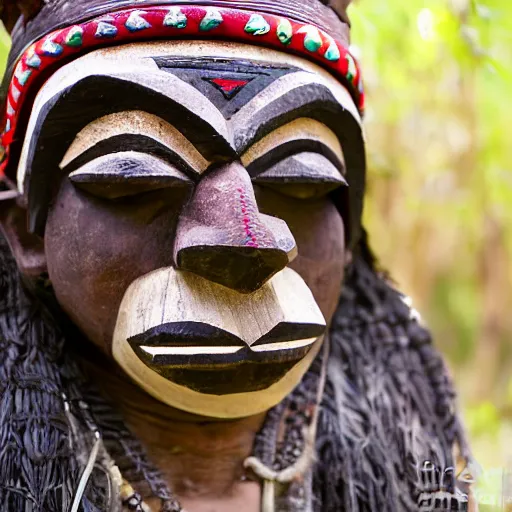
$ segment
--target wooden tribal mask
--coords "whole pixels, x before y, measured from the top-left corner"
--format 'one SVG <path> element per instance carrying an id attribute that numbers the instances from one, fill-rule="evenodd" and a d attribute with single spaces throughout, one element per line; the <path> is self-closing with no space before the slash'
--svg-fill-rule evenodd
<path id="1" fill-rule="evenodd" d="M 357 240 L 362 204 L 365 162 L 361 124 L 362 96 L 359 72 L 346 47 L 319 27 L 271 14 L 224 8 L 181 5 L 118 10 L 51 33 L 28 47 L 17 62 L 7 96 L 4 136 L 6 182 L 16 185 L 21 203 L 27 206 L 29 230 L 43 237 L 49 274 L 59 303 L 90 340 L 103 347 L 142 388 L 168 405 L 210 417 L 240 417 L 263 411 L 282 400 L 297 384 L 320 349 L 335 305 L 325 290 L 332 289 L 336 299 L 341 287 L 344 244 L 353 245 Z M 193 39 L 152 41 L 170 28 Z M 224 26 L 218 37 L 205 41 L 204 34 Z"/>

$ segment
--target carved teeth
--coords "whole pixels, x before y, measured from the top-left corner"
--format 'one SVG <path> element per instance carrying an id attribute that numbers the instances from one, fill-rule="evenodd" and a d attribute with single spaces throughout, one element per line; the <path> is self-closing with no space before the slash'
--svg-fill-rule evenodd
<path id="1" fill-rule="evenodd" d="M 308 338 L 310 339 L 300 340 L 286 341 L 282 342 L 268 343 L 260 345 L 252 346 L 251 350 L 255 352 L 268 352 L 286 350 L 292 350 L 300 348 L 306 347 L 313 344 L 318 338 Z"/>
<path id="2" fill-rule="evenodd" d="M 157 356 L 184 355 L 192 356 L 194 355 L 233 354 L 243 349 L 243 346 L 153 346 L 141 345 L 140 349 L 147 354 L 153 357 Z M 251 350 L 255 352 L 269 352 L 285 350 L 292 350 L 309 346 L 315 342 L 318 338 L 309 338 L 311 339 L 289 341 L 263 344 L 251 347 Z"/>
<path id="3" fill-rule="evenodd" d="M 268 22 L 259 14 L 252 14 L 244 29 L 245 32 L 253 35 L 263 35 L 267 34 L 270 30 L 270 26 Z"/>
<path id="4" fill-rule="evenodd" d="M 213 29 L 219 26 L 223 21 L 222 15 L 219 10 L 215 9 L 208 9 L 205 15 L 201 21 L 199 26 L 200 30 L 204 31 L 208 31 Z"/>
<path id="5" fill-rule="evenodd" d="M 194 355 L 207 354 L 205 355 L 214 354 L 233 354 L 243 349 L 243 346 L 157 346 L 144 346 L 144 345 L 139 348 L 144 352 L 152 356 L 167 355 Z"/>

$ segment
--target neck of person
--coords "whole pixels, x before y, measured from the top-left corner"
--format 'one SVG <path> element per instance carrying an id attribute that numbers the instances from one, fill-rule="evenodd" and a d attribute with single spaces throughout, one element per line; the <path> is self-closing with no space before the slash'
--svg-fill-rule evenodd
<path id="1" fill-rule="evenodd" d="M 154 399 L 133 382 L 114 362 L 104 357 L 83 358 L 84 369 L 92 380 L 101 384 L 100 391 L 117 407 L 128 427 L 143 445 L 151 462 L 157 466 L 172 489 L 176 493 L 185 509 L 190 512 L 215 511 L 259 510 L 260 484 L 248 476 L 244 469 L 244 460 L 251 455 L 255 438 L 265 419 L 265 414 L 232 420 L 222 420 L 199 416 L 172 408 Z M 130 483 L 136 487 L 137 482 Z"/>

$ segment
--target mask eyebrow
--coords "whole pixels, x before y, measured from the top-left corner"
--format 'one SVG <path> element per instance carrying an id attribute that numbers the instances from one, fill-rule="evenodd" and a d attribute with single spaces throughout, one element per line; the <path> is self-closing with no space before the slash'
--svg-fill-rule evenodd
<path id="1" fill-rule="evenodd" d="M 157 116 L 143 111 L 135 110 L 119 112 L 98 118 L 90 123 L 78 133 L 66 152 L 60 164 L 61 169 L 73 164 L 80 156 L 98 147 L 102 142 L 107 143 L 108 139 L 131 135 L 140 135 L 146 137 L 168 149 L 182 160 L 189 170 L 199 174 L 203 173 L 209 165 L 209 161 L 204 158 L 195 147 L 182 133 L 169 123 Z"/>
<path id="2" fill-rule="evenodd" d="M 48 137 L 52 146 L 64 144 L 65 148 L 72 142 L 67 140 L 99 116 L 126 110 L 143 110 L 159 116 L 181 129 L 182 133 L 205 155 L 231 155 L 233 151 L 231 137 L 224 117 L 214 105 L 200 92 L 174 75 L 161 70 L 152 59 L 124 59 L 115 61 L 109 60 L 109 53 L 97 55 L 91 60 L 91 54 L 84 56 L 56 71 L 43 86 L 36 97 L 27 128 L 18 168 L 18 187 L 23 193 L 28 180 L 29 169 L 37 167 L 37 146 L 49 147 Z M 51 152 L 63 150 L 59 147 Z"/>
<path id="3" fill-rule="evenodd" d="M 140 110 L 154 114 L 179 129 L 203 156 L 206 160 L 220 162 L 232 159 L 235 153 L 231 142 L 232 138 L 224 117 L 210 101 L 191 86 L 173 75 L 159 70 L 153 61 L 151 69 L 147 69 L 138 61 L 122 60 L 117 67 L 111 63 L 86 61 L 79 66 L 79 59 L 70 64 L 71 68 L 63 75 L 58 71 L 64 71 L 66 66 L 57 71 L 44 85 L 36 98 L 26 133 L 18 168 L 18 186 L 26 198 L 29 211 L 29 230 L 42 235 L 53 190 L 63 173 L 59 165 L 78 132 L 99 117 L 128 110 Z"/>
<path id="4" fill-rule="evenodd" d="M 230 122 L 235 138 L 234 143 L 237 151 L 242 154 L 254 143 L 280 126 L 300 117 L 308 117 L 328 125 L 336 132 L 348 121 L 360 125 L 360 117 L 349 93 L 338 83 L 333 83 L 321 76 L 305 71 L 298 71 L 279 78 L 258 94 L 232 117 Z"/>
<path id="5" fill-rule="evenodd" d="M 361 117 L 348 91 L 335 79 L 319 68 L 318 72 L 300 71 L 279 78 L 262 91 L 230 118 L 230 126 L 234 135 L 234 146 L 239 154 L 245 153 L 249 147 L 274 130 L 298 118 L 305 117 L 317 120 L 330 128 L 336 135 L 342 146 L 346 170 L 345 177 L 351 189 L 350 203 L 346 200 L 340 201 L 343 216 L 346 221 L 346 240 L 355 240 L 360 229 L 360 220 L 363 208 L 363 199 L 366 170 L 365 138 L 363 130 Z"/>
<path id="6" fill-rule="evenodd" d="M 241 158 L 242 163 L 253 177 L 285 158 L 298 153 L 310 152 L 322 154 L 336 167 L 342 175 L 345 171 L 344 157 L 340 142 L 335 133 L 324 124 L 309 118 L 299 118 L 285 125 L 281 126 L 259 140 L 244 153 Z"/>

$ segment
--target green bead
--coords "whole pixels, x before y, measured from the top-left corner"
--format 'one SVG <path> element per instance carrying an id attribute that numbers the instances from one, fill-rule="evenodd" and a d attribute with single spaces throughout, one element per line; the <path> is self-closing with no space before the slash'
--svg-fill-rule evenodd
<path id="1" fill-rule="evenodd" d="M 308 51 L 312 52 L 316 52 L 322 45 L 322 40 L 318 31 L 315 27 L 309 26 L 300 30 L 306 32 L 306 35 L 304 39 L 304 46 Z"/>
<path id="2" fill-rule="evenodd" d="M 65 41 L 65 45 L 72 47 L 78 47 L 82 46 L 83 42 L 83 30 L 80 26 L 76 26 L 71 28 L 66 36 Z"/>
<path id="3" fill-rule="evenodd" d="M 263 35 L 267 34 L 270 30 L 270 26 L 268 22 L 259 14 L 252 14 L 244 29 L 247 33 L 255 35 Z"/>
<path id="4" fill-rule="evenodd" d="M 278 39 L 280 40 L 280 42 L 286 45 L 291 43 L 293 34 L 292 24 L 286 19 L 281 19 L 276 31 Z"/>
<path id="5" fill-rule="evenodd" d="M 201 21 L 199 26 L 200 30 L 204 31 L 208 31 L 213 29 L 219 26 L 223 21 L 222 15 L 220 13 L 217 9 L 208 9 L 205 15 Z"/>
<path id="6" fill-rule="evenodd" d="M 347 64 L 348 62 L 347 78 L 349 81 L 353 81 L 357 74 L 357 68 L 354 60 L 350 54 L 346 55 Z"/>
<path id="7" fill-rule="evenodd" d="M 41 63 L 41 58 L 35 53 L 28 58 L 27 57 L 26 63 L 29 67 L 37 69 L 40 67 Z"/>
<path id="8" fill-rule="evenodd" d="M 335 42 L 331 42 L 327 50 L 324 55 L 324 56 L 327 60 L 332 61 L 334 62 L 339 60 L 340 58 L 340 53 L 338 48 Z"/>
<path id="9" fill-rule="evenodd" d="M 118 34 L 118 28 L 110 23 L 103 21 L 98 22 L 98 23 L 95 35 L 96 38 L 115 38 Z"/>
<path id="10" fill-rule="evenodd" d="M 184 15 L 179 7 L 172 7 L 169 11 L 164 20 L 164 26 L 173 27 L 173 28 L 182 29 L 187 26 L 187 17 Z"/>
<path id="11" fill-rule="evenodd" d="M 27 70 L 23 71 L 19 70 L 15 75 L 19 82 L 21 86 L 27 85 L 26 84 L 32 73 L 32 70 Z"/>
<path id="12" fill-rule="evenodd" d="M 135 32 L 151 28 L 151 24 L 141 16 L 146 13 L 143 11 L 133 11 L 129 16 L 125 23 L 125 27 L 131 32 Z"/>
<path id="13" fill-rule="evenodd" d="M 55 57 L 60 56 L 63 52 L 63 47 L 59 44 L 55 42 L 50 38 L 47 38 L 41 46 L 42 53 L 46 56 L 50 56 Z"/>

